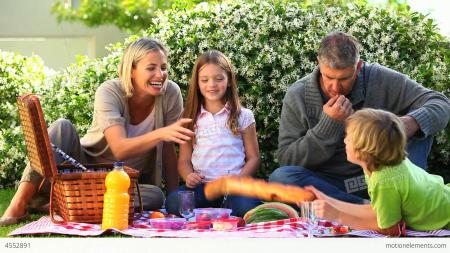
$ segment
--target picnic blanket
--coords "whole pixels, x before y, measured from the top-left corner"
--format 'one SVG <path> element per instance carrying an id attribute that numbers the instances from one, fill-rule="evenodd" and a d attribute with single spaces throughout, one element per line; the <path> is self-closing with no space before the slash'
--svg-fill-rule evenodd
<path id="1" fill-rule="evenodd" d="M 363 237 L 387 237 L 374 231 L 355 230 L 344 233 L 340 233 L 332 232 L 330 228 L 325 226 L 309 224 L 301 218 L 294 218 L 277 221 L 252 224 L 248 224 L 244 227 L 240 227 L 236 230 L 232 231 L 215 231 L 211 229 L 184 229 L 180 230 L 160 229 L 151 228 L 149 221 L 150 212 L 145 212 L 142 214 L 136 214 L 134 223 L 129 226 L 129 228 L 121 231 L 114 229 L 102 230 L 100 224 L 94 224 L 70 222 L 59 224 L 53 223 L 48 216 L 43 216 L 38 220 L 25 225 L 11 232 L 8 236 L 13 236 L 35 234 L 58 234 L 80 236 L 97 236 L 113 232 L 135 237 L 167 237 L 186 238 L 205 237 L 214 238 L 229 237 L 241 238 L 245 237 L 252 238 L 287 238 L 320 237 L 352 236 Z M 450 237 L 450 230 L 439 230 L 422 232 L 407 230 L 407 236 L 418 237 Z"/>

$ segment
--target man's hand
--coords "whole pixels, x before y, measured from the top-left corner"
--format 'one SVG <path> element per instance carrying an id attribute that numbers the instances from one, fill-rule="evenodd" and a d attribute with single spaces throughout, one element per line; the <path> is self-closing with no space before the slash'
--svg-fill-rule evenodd
<path id="1" fill-rule="evenodd" d="M 407 138 L 409 138 L 416 134 L 417 132 L 420 128 L 416 120 L 412 117 L 408 115 L 403 116 L 399 117 L 401 121 L 402 121 L 404 125 Z"/>
<path id="2" fill-rule="evenodd" d="M 353 115 L 353 110 L 352 105 L 349 99 L 348 99 L 343 95 L 337 95 L 332 98 L 329 99 L 327 103 L 323 106 L 323 111 L 331 118 L 339 122 L 344 122 L 352 113 Z"/>

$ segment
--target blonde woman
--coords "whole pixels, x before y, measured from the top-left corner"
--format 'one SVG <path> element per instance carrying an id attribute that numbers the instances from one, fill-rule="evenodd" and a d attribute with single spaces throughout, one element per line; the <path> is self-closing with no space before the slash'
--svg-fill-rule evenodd
<path id="1" fill-rule="evenodd" d="M 159 187 L 163 178 L 168 191 L 175 190 L 178 185 L 179 181 L 176 165 L 177 160 L 174 143 L 183 144 L 191 139 L 193 132 L 182 126 L 191 122 L 190 118 L 178 120 L 182 112 L 183 102 L 179 86 L 168 79 L 167 51 L 161 43 L 152 39 L 142 38 L 130 43 L 125 50 L 118 68 L 119 79 L 110 80 L 100 85 L 95 95 L 93 119 L 91 126 L 86 135 L 80 140 L 74 127 L 69 121 L 62 119 L 56 121 L 48 129 L 50 141 L 74 158 L 83 163 L 94 163 L 124 161 L 128 166 L 141 171 L 139 181 L 143 197 L 144 209 L 157 209 L 161 207 L 164 201 L 164 195 Z M 41 192 L 36 191 L 43 177 L 29 165 L 25 169 L 17 191 L 9 206 L 0 220 L 0 226 L 18 223 L 27 217 L 29 207 L 38 208 L 44 206 L 49 202 L 48 183 Z M 63 162 L 56 154 L 57 163 Z"/>

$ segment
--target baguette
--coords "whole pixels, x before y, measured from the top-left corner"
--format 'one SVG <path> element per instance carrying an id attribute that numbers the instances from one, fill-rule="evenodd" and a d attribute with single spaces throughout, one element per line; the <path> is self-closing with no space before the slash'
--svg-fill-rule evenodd
<path id="1" fill-rule="evenodd" d="M 268 183 L 264 180 L 247 177 L 240 177 L 226 176 L 207 183 L 204 188 L 205 196 L 208 200 L 213 200 L 225 195 L 237 195 L 256 198 L 266 201 L 275 201 L 293 204 L 305 201 L 311 201 L 315 199 L 315 195 L 311 192 L 297 186 L 285 185 L 278 183 Z"/>

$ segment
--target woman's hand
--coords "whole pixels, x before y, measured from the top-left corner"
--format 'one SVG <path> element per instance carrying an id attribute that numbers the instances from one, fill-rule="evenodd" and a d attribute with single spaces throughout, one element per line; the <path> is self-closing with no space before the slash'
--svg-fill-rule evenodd
<path id="1" fill-rule="evenodd" d="M 186 186 L 189 188 L 194 188 L 198 185 L 202 183 L 205 177 L 205 176 L 200 174 L 196 172 L 191 172 L 186 178 Z"/>
<path id="2" fill-rule="evenodd" d="M 193 121 L 191 120 L 193 119 L 183 118 L 176 122 L 166 127 L 158 129 L 160 137 L 163 141 L 170 141 L 175 142 L 179 144 L 183 144 L 190 140 L 194 136 L 194 132 L 187 128 L 183 127 L 183 125 L 187 124 Z"/>

